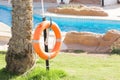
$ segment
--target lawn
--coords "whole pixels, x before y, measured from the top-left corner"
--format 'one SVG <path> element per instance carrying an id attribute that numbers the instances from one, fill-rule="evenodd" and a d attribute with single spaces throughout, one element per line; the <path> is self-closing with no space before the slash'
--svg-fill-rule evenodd
<path id="1" fill-rule="evenodd" d="M 55 58 L 51 60 L 50 61 L 50 71 L 46 71 L 45 68 L 45 61 L 41 59 L 37 59 L 36 65 L 34 69 L 31 71 L 23 75 L 19 76 L 15 76 L 8 73 L 4 70 L 5 64 L 5 54 L 0 54 L 0 80 L 120 80 L 120 55 L 112 54 L 114 55 L 107 55 L 103 56 L 99 55 L 99 56 L 95 54 L 91 55 L 90 55 L 83 53 L 76 54 L 68 53 L 61 53 Z"/>

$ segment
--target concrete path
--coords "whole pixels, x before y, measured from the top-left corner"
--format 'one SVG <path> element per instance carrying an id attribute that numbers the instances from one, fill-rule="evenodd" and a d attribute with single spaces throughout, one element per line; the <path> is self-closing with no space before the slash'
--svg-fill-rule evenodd
<path id="1" fill-rule="evenodd" d="M 103 7 L 102 7 L 99 5 L 95 5 L 91 4 L 93 5 L 89 4 L 85 4 L 88 6 L 95 6 L 103 8 L 107 13 L 108 11 L 109 16 L 112 17 L 120 17 L 120 4 L 110 5 Z M 33 5 L 34 9 L 34 13 L 37 14 L 42 14 L 42 12 L 41 3 L 39 2 L 34 2 Z M 44 3 L 45 14 L 46 12 L 47 14 L 49 13 L 45 10 L 48 8 L 59 6 L 61 6 L 56 3 Z M 11 5 L 8 1 L 2 0 L 0 0 L 0 5 L 11 6 Z M 59 14 L 59 16 L 60 16 L 60 15 Z"/>

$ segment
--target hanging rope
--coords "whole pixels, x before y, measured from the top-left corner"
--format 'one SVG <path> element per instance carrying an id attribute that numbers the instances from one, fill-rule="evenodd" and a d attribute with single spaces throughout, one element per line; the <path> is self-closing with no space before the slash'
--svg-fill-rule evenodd
<path id="1" fill-rule="evenodd" d="M 52 18 L 50 16 L 50 24 L 49 29 L 52 25 Z"/>
<path id="2" fill-rule="evenodd" d="M 42 17 L 45 17 L 44 12 L 44 7 L 43 0 L 41 0 L 41 4 L 42 10 Z"/>
<path id="3" fill-rule="evenodd" d="M 45 43 L 43 44 L 48 45 L 49 32 L 50 27 L 51 29 L 52 23 L 52 18 L 50 16 L 50 22 L 49 29 L 46 29 L 46 35 L 47 33 L 45 41 Z"/>

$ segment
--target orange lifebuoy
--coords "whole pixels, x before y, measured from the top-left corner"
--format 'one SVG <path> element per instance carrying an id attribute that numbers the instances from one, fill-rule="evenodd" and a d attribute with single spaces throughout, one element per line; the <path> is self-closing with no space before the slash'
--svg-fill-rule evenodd
<path id="1" fill-rule="evenodd" d="M 33 46 L 35 51 L 39 56 L 40 57 L 45 60 L 51 59 L 55 57 L 58 53 L 60 49 L 62 41 L 61 43 L 61 33 L 59 28 L 57 24 L 53 22 L 52 21 L 51 29 L 54 31 L 56 39 L 55 45 L 51 51 L 51 52 L 48 53 L 43 50 L 42 49 L 42 48 L 39 42 L 41 36 L 43 31 L 48 28 L 49 28 L 50 24 L 50 21 L 44 21 L 38 25 L 34 33 L 33 40 Z"/>

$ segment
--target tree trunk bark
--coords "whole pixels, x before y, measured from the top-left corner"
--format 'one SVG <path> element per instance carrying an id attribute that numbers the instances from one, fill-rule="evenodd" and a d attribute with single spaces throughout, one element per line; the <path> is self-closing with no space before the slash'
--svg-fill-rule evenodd
<path id="1" fill-rule="evenodd" d="M 18 74 L 22 74 L 26 72 L 27 71 L 32 68 L 35 63 L 35 55 L 33 54 L 32 45 L 32 27 L 33 25 L 32 20 L 33 10 L 32 6 L 33 0 L 14 0 L 10 1 L 12 2 L 12 29 L 11 27 L 12 32 L 12 36 L 8 44 L 9 45 L 8 50 L 6 56 L 6 60 L 7 66 L 6 64 L 6 69 L 12 73 Z"/>

